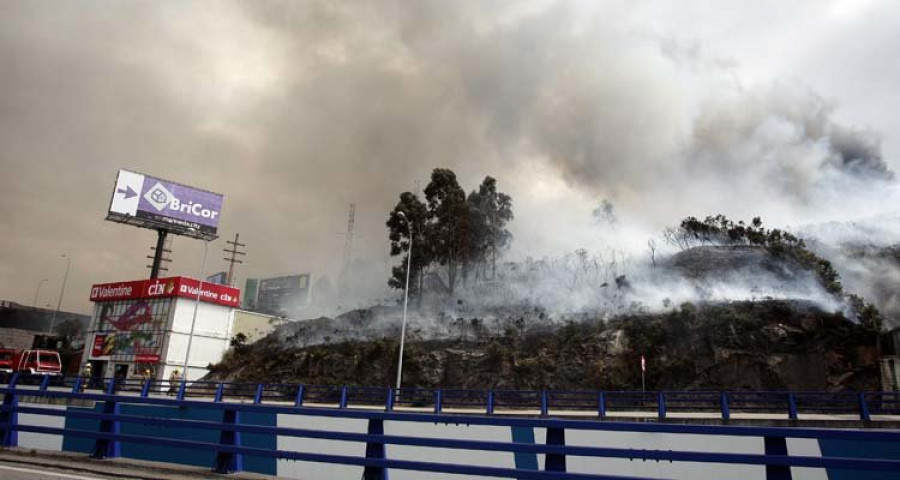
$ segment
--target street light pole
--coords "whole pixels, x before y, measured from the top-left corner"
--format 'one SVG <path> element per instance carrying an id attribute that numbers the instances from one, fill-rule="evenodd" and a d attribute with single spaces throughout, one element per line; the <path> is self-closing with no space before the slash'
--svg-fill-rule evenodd
<path id="1" fill-rule="evenodd" d="M 412 252 L 413 244 L 412 227 L 409 220 L 403 212 L 398 212 L 398 216 L 402 217 L 405 221 L 407 225 L 409 234 L 409 239 L 408 258 L 404 296 L 404 306 L 402 323 L 400 344 L 396 384 L 396 388 L 399 392 L 401 384 L 403 361 L 403 356 L 405 340 L 405 331 L 407 320 L 408 297 Z"/>
<path id="2" fill-rule="evenodd" d="M 59 298 L 57 307 L 52 316 L 50 326 L 48 333 L 52 335 L 52 331 L 55 324 L 56 317 L 61 307 L 61 303 L 63 299 L 64 294 L 71 263 L 71 257 L 65 254 L 61 256 L 67 259 L 67 264 L 62 285 Z"/>
<path id="3" fill-rule="evenodd" d="M 204 240 L 204 253 L 196 300 L 192 318 L 190 333 L 186 352 L 183 367 L 183 379 L 187 380 L 189 356 L 191 349 L 195 326 L 203 285 L 203 281 L 205 277 L 205 272 L 208 250 L 208 246 L 211 240 Z"/>
<path id="4" fill-rule="evenodd" d="M 48 280 L 49 279 L 45 278 L 40 280 L 37 286 L 34 297 L 33 303 L 33 307 L 37 308 L 36 307 L 38 298 L 38 294 L 40 289 L 42 285 L 48 281 Z"/>

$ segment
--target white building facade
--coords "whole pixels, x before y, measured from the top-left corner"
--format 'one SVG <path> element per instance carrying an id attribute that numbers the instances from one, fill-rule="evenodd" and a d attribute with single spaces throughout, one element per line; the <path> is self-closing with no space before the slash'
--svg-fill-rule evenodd
<path id="1" fill-rule="evenodd" d="M 93 377 L 113 378 L 129 378 L 142 376 L 148 369 L 155 380 L 166 380 L 176 368 L 181 372 L 187 362 L 187 371 L 182 373 L 183 378 L 194 381 L 208 373 L 207 365 L 220 361 L 233 335 L 235 308 L 240 305 L 240 289 L 201 281 L 186 276 L 93 285 L 90 300 L 95 303 L 91 324 L 86 336 L 86 346 L 81 368 L 90 363 Z"/>

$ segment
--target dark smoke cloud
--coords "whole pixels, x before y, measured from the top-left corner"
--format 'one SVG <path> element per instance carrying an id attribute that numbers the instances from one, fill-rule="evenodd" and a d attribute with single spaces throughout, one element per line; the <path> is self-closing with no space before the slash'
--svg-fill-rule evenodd
<path id="1" fill-rule="evenodd" d="M 874 133 L 857 131 L 858 130 L 836 127 L 833 128 L 829 137 L 829 145 L 833 155 L 828 158 L 827 164 L 842 170 L 848 174 L 878 180 L 894 180 L 894 173 L 886 164 L 881 154 L 880 141 Z"/>
<path id="2" fill-rule="evenodd" d="M 837 121 L 835 105 L 796 80 L 747 86 L 740 80 L 740 63 L 678 25 L 660 29 L 653 5 L 612 2 L 593 7 L 567 2 L 337 2 L 105 3 L 45 4 L 14 1 L 0 3 L 0 230 L 2 296 L 28 303 L 40 278 L 51 278 L 40 304 L 58 290 L 63 264 L 57 255 L 68 252 L 75 258 L 67 303 L 83 311 L 90 283 L 141 277 L 153 233 L 102 222 L 116 170 L 121 166 L 225 193 L 221 232 L 228 237 L 239 231 L 248 248 L 247 263 L 239 268 L 240 278 L 308 271 L 335 279 L 342 257 L 348 203 L 357 203 L 354 281 L 361 302 L 383 297 L 389 263 L 383 218 L 401 191 L 415 189 L 434 167 L 452 167 L 468 190 L 490 174 L 515 201 L 514 254 L 520 257 L 585 248 L 645 249 L 647 238 L 684 216 L 723 213 L 746 219 L 761 214 L 775 225 L 846 218 L 886 198 L 870 184 L 893 184 L 892 169 L 870 131 Z M 199 242 L 176 239 L 172 273 L 198 275 L 203 249 Z M 589 214 L 605 198 L 615 205 L 617 229 L 597 229 Z M 211 246 L 209 271 L 221 271 L 220 242 Z"/>

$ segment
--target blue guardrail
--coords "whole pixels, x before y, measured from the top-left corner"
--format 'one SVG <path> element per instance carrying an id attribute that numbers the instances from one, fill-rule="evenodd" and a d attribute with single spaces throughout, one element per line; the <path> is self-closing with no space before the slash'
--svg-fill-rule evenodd
<path id="1" fill-rule="evenodd" d="M 900 414 L 900 394 L 894 392 L 598 392 L 393 389 L 376 387 L 210 383 L 202 382 L 114 381 L 107 379 L 24 377 L 13 374 L 5 387 L 1 387 L 0 442 L 4 448 L 17 446 L 20 432 L 63 436 L 63 449 L 101 458 L 131 457 L 210 467 L 213 472 L 228 473 L 242 470 L 275 474 L 278 459 L 348 465 L 360 468 L 364 480 L 387 480 L 391 471 L 437 472 L 474 477 L 529 479 L 574 479 L 649 478 L 568 471 L 567 465 L 573 457 L 709 464 L 711 473 L 717 464 L 764 466 L 767 479 L 792 479 L 792 467 L 826 469 L 829 478 L 900 478 L 900 431 L 875 427 L 880 417 Z M 762 440 L 764 453 L 736 453 L 596 446 L 567 443 L 567 436 L 580 432 L 632 433 L 722 437 L 753 437 Z M 805 414 L 850 415 L 859 426 L 851 429 L 728 425 L 729 420 L 739 413 L 778 414 L 793 422 Z M 509 440 L 385 434 L 385 422 L 418 426 L 451 425 L 501 427 L 512 432 Z M 419 458 L 442 458 L 439 451 L 494 452 L 515 456 L 514 467 L 391 458 L 388 453 L 390 446 L 418 447 L 436 452 Z M 280 415 L 365 421 L 366 433 L 329 429 L 279 427 Z M 358 455 L 279 448 L 282 437 L 358 443 Z M 790 455 L 787 448 L 789 439 L 818 440 L 822 456 Z M 713 425 L 666 422 L 675 412 L 705 413 L 723 424 Z M 45 426 L 19 420 L 22 415 L 64 418 L 64 427 Z M 641 422 L 612 421 L 613 412 L 652 413 Z M 583 412 L 580 418 L 552 418 L 574 412 Z M 545 432 L 542 443 L 536 442 L 535 430 Z M 592 418 L 581 418 L 586 410 Z M 50 403 L 69 405 L 64 409 Z"/>

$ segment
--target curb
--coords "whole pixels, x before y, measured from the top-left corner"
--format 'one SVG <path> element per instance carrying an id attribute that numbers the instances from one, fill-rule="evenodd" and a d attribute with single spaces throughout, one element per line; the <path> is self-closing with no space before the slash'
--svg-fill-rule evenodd
<path id="1" fill-rule="evenodd" d="M 251 480 L 277 478 L 253 473 L 241 472 L 230 474 L 216 474 L 202 467 L 180 466 L 170 464 L 122 458 L 101 460 L 91 458 L 83 454 L 29 449 L 16 447 L 12 448 L 0 448 L 0 462 L 12 463 L 68 472 L 76 472 L 84 474 L 92 474 L 104 477 L 143 480 L 225 479 L 240 479 Z"/>

